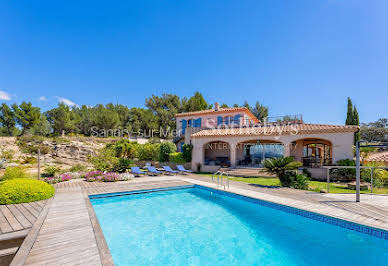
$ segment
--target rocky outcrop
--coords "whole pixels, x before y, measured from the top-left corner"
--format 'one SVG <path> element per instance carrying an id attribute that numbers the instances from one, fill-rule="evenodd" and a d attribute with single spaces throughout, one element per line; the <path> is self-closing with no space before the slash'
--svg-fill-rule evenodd
<path id="1" fill-rule="evenodd" d="M 88 163 L 88 157 L 94 155 L 97 150 L 104 146 L 101 144 L 88 143 L 76 141 L 72 141 L 67 143 L 58 143 L 47 141 L 45 141 L 41 144 L 50 148 L 50 152 L 42 156 L 43 160 L 50 163 L 57 162 L 61 162 L 59 163 L 71 165 L 79 163 Z"/>
<path id="2" fill-rule="evenodd" d="M 102 148 L 107 143 L 113 141 L 108 139 L 84 138 L 81 140 L 78 138 L 69 138 L 61 139 L 60 143 L 58 140 L 48 138 L 38 142 L 33 140 L 26 143 L 26 147 L 38 146 L 44 150 L 41 155 L 41 162 L 44 164 L 59 164 L 71 166 L 77 164 L 84 164 L 88 165 L 88 159 L 89 155 L 94 155 L 97 150 Z M 0 152 L 4 151 L 12 153 L 12 163 L 21 163 L 27 157 L 35 157 L 37 156 L 24 151 L 17 143 L 17 138 L 13 137 L 0 137 Z"/>

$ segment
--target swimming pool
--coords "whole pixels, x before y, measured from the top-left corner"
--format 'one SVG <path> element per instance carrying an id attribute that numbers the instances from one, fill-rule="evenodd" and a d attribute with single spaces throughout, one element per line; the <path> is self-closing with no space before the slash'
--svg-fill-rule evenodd
<path id="1" fill-rule="evenodd" d="M 318 215 L 279 205 L 199 186 L 193 186 L 143 193 L 148 191 L 139 191 L 133 194 L 118 194 L 90 196 L 91 203 L 95 211 L 114 261 L 116 265 L 290 265 L 386 265 L 388 258 L 388 247 L 387 232 L 346 222 L 336 219 Z M 350 227 L 352 230 L 342 227 Z"/>

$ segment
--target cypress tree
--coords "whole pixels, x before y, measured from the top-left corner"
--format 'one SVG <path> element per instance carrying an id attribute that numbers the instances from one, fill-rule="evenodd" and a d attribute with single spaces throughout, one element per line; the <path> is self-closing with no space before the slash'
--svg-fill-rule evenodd
<path id="1" fill-rule="evenodd" d="M 345 124 L 348 125 L 354 125 L 354 118 L 353 116 L 354 114 L 352 101 L 351 101 L 350 97 L 348 97 L 347 110 L 347 115 Z"/>

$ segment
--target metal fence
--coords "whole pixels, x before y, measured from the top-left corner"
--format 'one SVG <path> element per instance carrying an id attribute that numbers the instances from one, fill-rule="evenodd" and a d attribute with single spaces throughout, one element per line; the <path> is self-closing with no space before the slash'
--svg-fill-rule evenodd
<path id="1" fill-rule="evenodd" d="M 355 169 L 357 172 L 357 166 L 322 166 L 322 168 L 325 168 L 327 172 L 326 174 L 327 178 L 327 191 L 329 194 L 330 190 L 330 182 L 331 184 L 330 171 L 332 169 Z M 369 169 L 370 173 L 370 180 L 369 184 L 370 184 L 371 193 L 373 193 L 373 178 L 374 178 L 373 174 L 375 169 L 383 169 L 388 170 L 388 167 L 386 166 L 359 166 L 360 170 L 365 169 Z M 355 181 L 357 182 L 357 181 L 357 176 Z M 356 188 L 356 192 L 357 194 L 357 190 Z M 356 182 L 356 187 L 357 185 L 357 183 Z"/>

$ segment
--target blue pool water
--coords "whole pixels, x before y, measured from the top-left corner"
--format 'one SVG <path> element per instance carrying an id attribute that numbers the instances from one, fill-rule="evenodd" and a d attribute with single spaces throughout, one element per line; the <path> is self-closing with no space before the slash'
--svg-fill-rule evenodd
<path id="1" fill-rule="evenodd" d="M 116 265 L 388 265 L 388 240 L 383 239 L 300 216 L 231 197 L 214 193 L 199 187 L 103 198 L 92 198 L 91 201 L 97 216 L 113 258 Z"/>

